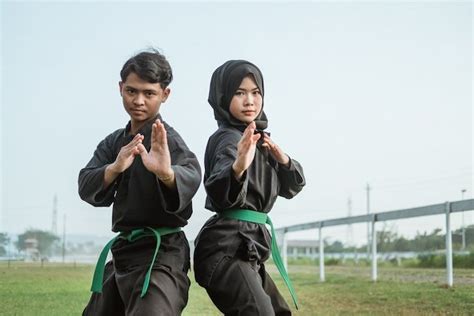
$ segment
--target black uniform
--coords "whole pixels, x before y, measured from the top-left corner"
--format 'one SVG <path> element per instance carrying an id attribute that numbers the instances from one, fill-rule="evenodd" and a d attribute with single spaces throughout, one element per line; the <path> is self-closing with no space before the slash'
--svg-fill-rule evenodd
<path id="1" fill-rule="evenodd" d="M 290 158 L 289 166 L 280 165 L 259 143 L 253 162 L 238 182 L 233 174 L 232 165 L 237 156 L 237 144 L 241 138 L 246 125 L 231 116 L 228 109 L 232 97 L 245 76 L 252 73 L 263 97 L 263 78 L 257 67 L 245 61 L 229 61 L 215 71 L 211 80 L 209 99 L 219 126 L 217 131 L 209 138 L 205 155 L 205 169 L 204 182 L 207 193 L 206 208 L 217 213 L 230 209 L 248 209 L 265 213 L 270 212 L 278 195 L 289 199 L 297 194 L 305 184 L 302 168 L 296 160 Z M 265 269 L 264 262 L 270 257 L 271 237 L 265 225 L 225 218 L 215 215 L 209 219 L 201 230 L 195 242 L 194 260 L 195 276 L 198 283 L 206 289 L 213 302 L 225 315 L 290 315 L 291 311 Z M 263 109 L 256 121 L 257 128 L 264 129 L 268 123 Z"/>
<path id="2" fill-rule="evenodd" d="M 100 142 L 92 158 L 79 175 L 79 193 L 82 199 L 95 206 L 110 206 L 113 202 L 112 228 L 113 232 L 128 232 L 135 229 L 147 227 L 184 227 L 193 212 L 191 200 L 198 188 L 201 180 L 200 166 L 195 156 L 188 148 L 178 133 L 164 121 L 172 165 L 176 180 L 176 190 L 169 189 L 145 168 L 139 155 L 135 159 L 131 166 L 126 170 L 107 188 L 103 187 L 105 167 L 114 162 L 121 148 L 132 140 L 134 136 L 129 134 L 131 125 L 129 121 L 127 126 L 112 133 Z M 190 266 L 189 255 L 189 246 L 184 231 L 163 236 L 158 255 L 155 261 L 147 294 L 140 298 L 144 277 L 153 257 L 156 241 L 154 237 L 145 237 L 133 242 L 118 240 L 112 248 L 113 260 L 106 265 L 102 293 L 93 293 L 89 303 L 84 311 L 84 315 L 179 315 L 187 303 L 190 283 L 187 274 Z M 150 151 L 151 127 L 159 115 L 138 131 L 144 136 L 143 146 Z"/>

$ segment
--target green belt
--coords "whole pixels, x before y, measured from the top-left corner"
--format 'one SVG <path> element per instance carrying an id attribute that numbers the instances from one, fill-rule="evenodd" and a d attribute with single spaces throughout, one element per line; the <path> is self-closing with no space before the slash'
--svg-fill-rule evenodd
<path id="1" fill-rule="evenodd" d="M 226 210 L 219 213 L 219 215 L 226 218 L 230 218 L 238 220 L 256 223 L 261 224 L 266 224 L 270 225 L 271 229 L 272 238 L 271 251 L 273 259 L 284 281 L 287 286 L 292 298 L 295 305 L 296 309 L 298 309 L 297 297 L 289 277 L 287 273 L 280 255 L 276 239 L 276 235 L 274 229 L 274 227 L 270 218 L 266 213 L 257 212 L 252 210 L 242 209 L 236 209 L 232 210 Z"/>
<path id="2" fill-rule="evenodd" d="M 157 228 L 145 227 L 147 228 L 136 229 L 129 232 L 122 232 L 107 243 L 101 252 L 94 273 L 91 290 L 92 292 L 102 293 L 102 287 L 105 264 L 108 253 L 115 242 L 119 239 L 121 239 L 133 242 L 143 237 L 152 236 L 156 237 L 156 245 L 154 254 L 150 265 L 146 274 L 141 293 L 141 297 L 144 297 L 147 292 L 149 284 L 151 273 L 156 257 L 158 253 L 161 241 L 161 236 L 162 236 L 181 231 L 181 227 L 171 228 L 167 227 Z"/>

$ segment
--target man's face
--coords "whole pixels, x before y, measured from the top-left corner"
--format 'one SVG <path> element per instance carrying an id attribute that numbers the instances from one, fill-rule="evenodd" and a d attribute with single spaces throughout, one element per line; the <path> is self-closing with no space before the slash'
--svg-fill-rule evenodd
<path id="1" fill-rule="evenodd" d="M 262 96 L 258 87 L 253 79 L 253 77 L 247 76 L 242 81 L 239 87 L 231 100 L 229 111 L 234 117 L 240 121 L 248 124 L 256 119 L 262 108 Z"/>
<path id="2" fill-rule="evenodd" d="M 126 111 L 130 116 L 132 123 L 142 123 L 154 117 L 159 111 L 161 103 L 165 102 L 170 92 L 169 88 L 163 89 L 161 88 L 160 83 L 150 83 L 140 78 L 136 73 L 132 72 L 128 76 L 125 81 L 119 83 L 120 91 L 122 98 L 124 107 Z"/>

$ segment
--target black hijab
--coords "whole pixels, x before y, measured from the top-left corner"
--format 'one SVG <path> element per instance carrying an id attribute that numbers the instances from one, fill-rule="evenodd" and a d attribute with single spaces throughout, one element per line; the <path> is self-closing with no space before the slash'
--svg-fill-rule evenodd
<path id="1" fill-rule="evenodd" d="M 210 86 L 208 101 L 214 111 L 214 116 L 217 121 L 219 126 L 229 124 L 243 131 L 247 125 L 233 117 L 229 110 L 231 100 L 242 81 L 247 75 L 252 75 L 259 89 L 262 96 L 262 109 L 258 116 L 255 118 L 256 128 L 262 130 L 266 128 L 268 124 L 267 118 L 263 110 L 264 85 L 262 73 L 256 65 L 244 60 L 231 60 L 226 62 L 215 70 L 212 76 Z"/>

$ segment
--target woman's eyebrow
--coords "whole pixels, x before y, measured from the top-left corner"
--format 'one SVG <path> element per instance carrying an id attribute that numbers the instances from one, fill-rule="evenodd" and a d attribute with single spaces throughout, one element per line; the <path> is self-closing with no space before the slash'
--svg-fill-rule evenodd
<path id="1" fill-rule="evenodd" d="M 242 91 L 246 91 L 246 89 L 242 88 L 239 87 L 237 90 L 237 91 L 242 90 Z M 257 86 L 256 88 L 250 89 L 250 91 L 260 90 Z"/>

